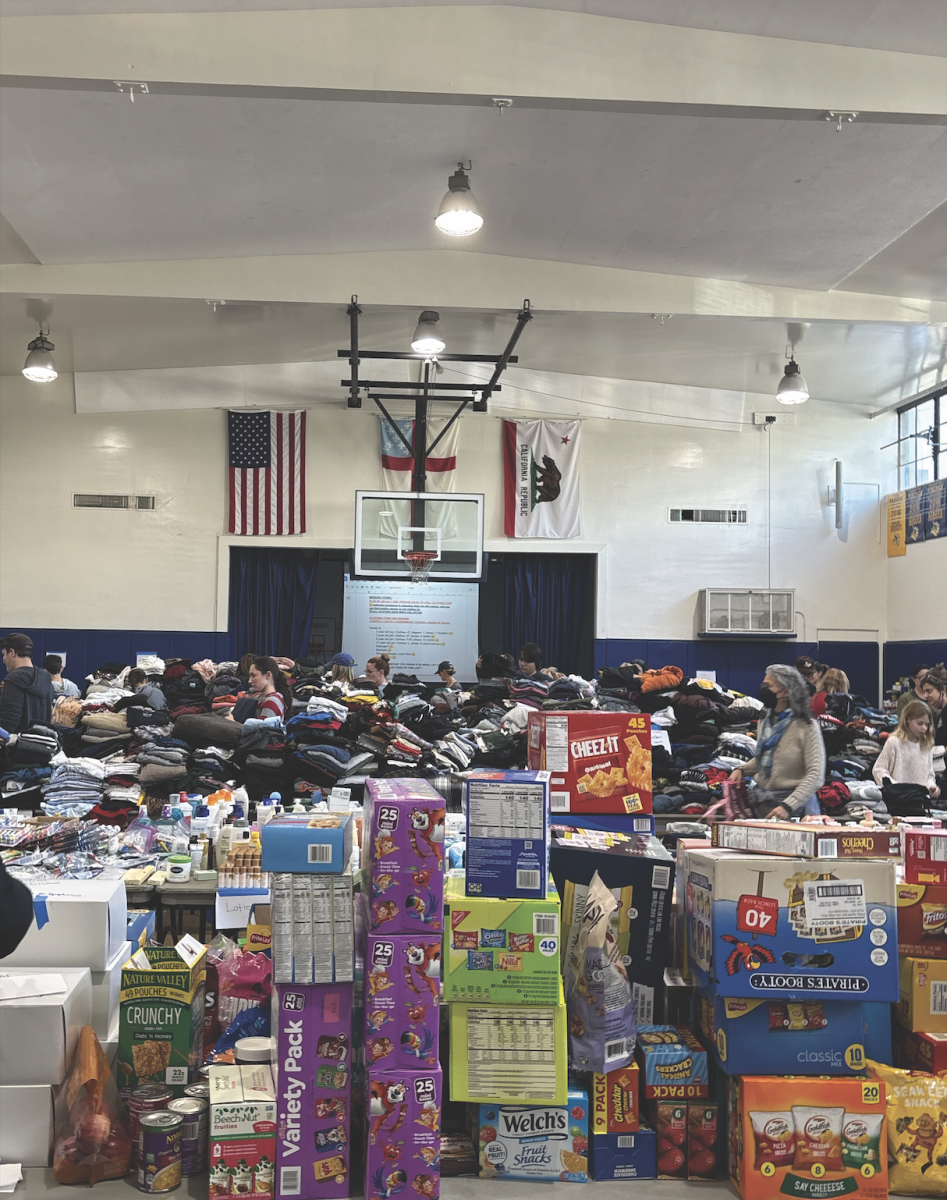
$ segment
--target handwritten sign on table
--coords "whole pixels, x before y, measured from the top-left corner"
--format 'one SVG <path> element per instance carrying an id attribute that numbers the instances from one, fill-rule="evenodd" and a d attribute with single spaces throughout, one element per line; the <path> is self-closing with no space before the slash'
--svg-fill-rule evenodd
<path id="1" fill-rule="evenodd" d="M 215 921 L 218 928 L 244 928 L 248 923 L 252 908 L 256 905 L 270 903 L 270 893 L 267 889 L 257 890 L 218 891 L 216 896 Z"/>

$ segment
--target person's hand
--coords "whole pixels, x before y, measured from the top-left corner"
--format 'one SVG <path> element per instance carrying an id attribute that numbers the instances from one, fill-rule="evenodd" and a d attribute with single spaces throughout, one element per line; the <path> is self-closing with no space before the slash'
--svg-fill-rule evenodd
<path id="1" fill-rule="evenodd" d="M 936 785 L 931 785 L 929 788 L 929 792 L 932 799 L 937 799 L 940 795 L 940 788 Z"/>
<path id="2" fill-rule="evenodd" d="M 743 780 L 743 773 L 741 768 L 735 768 L 728 777 L 728 782 L 738 783 Z"/>
<path id="3" fill-rule="evenodd" d="M 274 660 L 282 671 L 291 671 L 295 666 L 295 660 L 286 657 L 274 656 Z"/>
<path id="4" fill-rule="evenodd" d="M 768 815 L 768 819 L 777 820 L 786 820 L 790 816 L 788 811 L 783 805 L 777 805 Z"/>

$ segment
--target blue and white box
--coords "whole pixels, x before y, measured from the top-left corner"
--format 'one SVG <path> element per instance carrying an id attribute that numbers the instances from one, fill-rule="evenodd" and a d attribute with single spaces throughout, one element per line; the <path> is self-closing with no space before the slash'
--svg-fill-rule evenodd
<path id="1" fill-rule="evenodd" d="M 466 782 L 466 895 L 508 898 L 544 897 L 547 891 L 549 830 L 549 771 L 486 771 L 473 773 Z"/>
<path id="2" fill-rule="evenodd" d="M 592 1173 L 595 1181 L 642 1179 L 655 1179 L 657 1174 L 656 1163 L 656 1133 L 642 1124 L 635 1133 L 595 1133 L 592 1139 Z"/>
<path id="3" fill-rule="evenodd" d="M 481 1178 L 588 1183 L 588 1094 L 583 1090 L 570 1086 L 566 1105 L 539 1106 L 484 1104 L 478 1105 L 478 1153 Z"/>
<path id="4" fill-rule="evenodd" d="M 302 874 L 340 874 L 348 868 L 352 855 L 354 822 L 350 814 L 325 812 L 302 816 L 289 815 L 272 819 L 264 825 L 261 834 L 261 869 L 266 872 Z"/>

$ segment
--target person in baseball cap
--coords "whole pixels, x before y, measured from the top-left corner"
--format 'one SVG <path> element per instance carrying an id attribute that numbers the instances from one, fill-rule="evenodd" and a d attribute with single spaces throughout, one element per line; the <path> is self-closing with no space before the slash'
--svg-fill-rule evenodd
<path id="1" fill-rule="evenodd" d="M 0 640 L 4 665 L 7 671 L 0 700 L 0 727 L 10 733 L 21 733 L 34 724 L 50 724 L 53 700 L 52 680 L 48 671 L 33 664 L 32 659 L 34 648 L 30 636 L 20 633 L 13 633 Z"/>
<path id="2" fill-rule="evenodd" d="M 330 682 L 352 683 L 355 679 L 354 666 L 356 660 L 349 654 L 342 651 L 332 656 L 325 665 L 331 667 Z"/>
<path id="3" fill-rule="evenodd" d="M 444 660 L 438 665 L 437 672 L 447 690 L 454 691 L 461 691 L 461 684 L 456 680 L 456 670 L 453 664 L 449 660 Z"/>

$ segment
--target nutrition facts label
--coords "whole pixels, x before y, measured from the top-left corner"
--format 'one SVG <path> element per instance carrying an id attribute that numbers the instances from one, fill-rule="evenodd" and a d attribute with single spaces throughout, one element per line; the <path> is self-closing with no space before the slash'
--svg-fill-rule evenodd
<path id="1" fill-rule="evenodd" d="M 508 784 L 493 780 L 480 783 L 470 780 L 468 801 L 470 837 L 474 838 L 513 839 L 536 839 L 541 841 L 545 838 L 544 788 L 542 784 Z"/>
<path id="2" fill-rule="evenodd" d="M 564 717 L 547 717 L 545 726 L 546 738 L 546 769 L 550 771 L 567 771 L 569 766 L 568 753 L 568 719 Z"/>
<path id="3" fill-rule="evenodd" d="M 467 1034 L 468 1080 L 470 1094 L 492 1096 L 500 1103 L 509 1098 L 550 1096 L 556 1089 L 556 1059 L 554 1010 L 549 1008 L 508 1007 L 492 1005 L 488 1007 L 471 1007 L 468 1012 Z"/>

